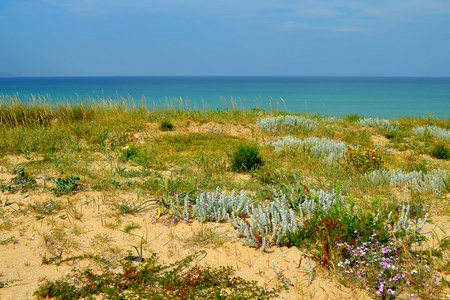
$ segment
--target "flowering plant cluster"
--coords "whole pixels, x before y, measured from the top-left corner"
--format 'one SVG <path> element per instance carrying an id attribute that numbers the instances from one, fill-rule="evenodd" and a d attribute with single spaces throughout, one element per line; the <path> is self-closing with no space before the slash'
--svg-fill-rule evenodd
<path id="1" fill-rule="evenodd" d="M 351 281 L 373 294 L 375 298 L 384 299 L 393 299 L 401 295 L 412 299 L 433 299 L 439 291 L 439 280 L 437 272 L 431 269 L 423 259 L 414 259 L 412 254 L 406 250 L 409 246 L 394 238 L 392 238 L 383 243 L 379 241 L 378 235 L 374 233 L 370 237 L 368 241 L 360 242 L 357 244 L 339 243 L 335 246 L 339 248 L 342 260 L 338 261 L 337 266 L 344 276 L 346 281 Z"/>
<path id="2" fill-rule="evenodd" d="M 356 171 L 357 172 L 364 173 L 368 171 L 379 169 L 383 165 L 384 161 L 381 155 L 377 152 L 373 146 L 365 147 L 362 149 L 355 148 L 347 144 L 345 153 L 341 156 L 343 165 L 346 170 L 352 172 Z"/>

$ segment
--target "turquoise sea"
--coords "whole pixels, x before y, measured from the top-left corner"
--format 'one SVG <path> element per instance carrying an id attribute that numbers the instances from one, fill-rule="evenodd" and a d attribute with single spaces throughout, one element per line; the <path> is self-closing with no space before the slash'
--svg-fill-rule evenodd
<path id="1" fill-rule="evenodd" d="M 0 77 L 0 95 L 17 97 L 22 101 L 30 101 L 34 97 L 43 96 L 52 103 L 84 101 L 88 99 L 107 99 L 133 101 L 139 104 L 143 103 L 151 107 L 169 105 L 179 108 L 202 109 L 257 107 L 285 109 L 294 112 L 305 112 L 340 116 L 355 113 L 368 117 L 425 116 L 428 112 L 437 117 L 450 117 L 450 78 L 379 77 L 200 77 L 187 77 L 13 77 Z"/>

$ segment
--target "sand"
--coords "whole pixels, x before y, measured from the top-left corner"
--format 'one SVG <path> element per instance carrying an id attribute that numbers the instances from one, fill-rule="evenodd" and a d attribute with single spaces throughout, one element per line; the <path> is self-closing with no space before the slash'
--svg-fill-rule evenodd
<path id="1" fill-rule="evenodd" d="M 117 261 L 123 258 L 128 250 L 136 252 L 132 246 L 140 246 L 141 236 L 148 240 L 143 245 L 143 257 L 149 257 L 152 253 L 156 253 L 160 263 L 171 263 L 201 250 L 207 251 L 194 262 L 200 266 L 218 267 L 223 266 L 233 266 L 236 275 L 248 280 L 255 280 L 263 287 L 271 287 L 281 284 L 272 266 L 272 262 L 294 284 L 280 294 L 280 299 L 341 299 L 368 298 L 362 290 L 345 288 L 323 270 L 313 263 L 316 274 L 314 280 L 310 282 L 305 259 L 298 266 L 303 253 L 295 247 L 290 248 L 273 246 L 264 251 L 247 246 L 236 235 L 234 231 L 228 223 L 210 223 L 202 224 L 196 221 L 187 223 L 181 222 L 175 225 L 163 225 L 162 220 L 155 216 L 156 211 L 152 210 L 138 214 L 119 216 L 120 224 L 116 230 L 104 225 L 117 221 L 110 201 L 115 200 L 132 201 L 136 200 L 136 193 L 105 193 L 79 192 L 72 195 L 57 198 L 41 188 L 25 193 L 8 194 L 0 193 L 0 201 L 8 204 L 3 210 L 15 210 L 24 209 L 30 204 L 34 204 L 53 199 L 63 204 L 74 203 L 71 209 L 64 208 L 52 215 L 45 215 L 43 219 L 37 220 L 35 212 L 17 213 L 11 223 L 11 228 L 0 230 L 0 241 L 14 236 L 16 241 L 0 246 L 0 269 L 2 282 L 17 280 L 0 289 L 0 299 L 33 299 L 33 293 L 46 279 L 52 280 L 64 277 L 72 268 L 100 270 L 104 266 L 86 259 L 63 263 L 59 266 L 43 264 L 43 257 L 49 258 L 58 255 L 65 258 L 86 253 L 103 255 L 108 260 Z M 215 231 L 220 242 L 208 243 L 201 241 L 199 246 L 195 237 L 209 230 Z M 139 224 L 140 228 L 135 229 L 128 234 L 118 230 L 131 223 Z M 95 235 L 109 236 L 109 241 L 99 241 Z M 1 179 L 8 179 L 11 175 L 2 172 Z M 38 180 L 38 186 L 43 183 Z"/>

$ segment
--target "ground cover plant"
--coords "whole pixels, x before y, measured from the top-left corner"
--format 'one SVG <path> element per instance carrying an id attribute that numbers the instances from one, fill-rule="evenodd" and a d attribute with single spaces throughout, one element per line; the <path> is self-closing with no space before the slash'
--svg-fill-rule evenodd
<path id="1" fill-rule="evenodd" d="M 268 299 L 277 295 L 275 290 L 266 290 L 256 286 L 256 282 L 252 282 L 233 276 L 231 267 L 223 267 L 216 269 L 193 267 L 188 266 L 195 257 L 190 256 L 170 265 L 162 265 L 158 264 L 156 256 L 154 255 L 135 266 L 130 258 L 121 263 L 122 273 L 108 271 L 98 274 L 89 269 L 82 271 L 74 268 L 64 279 L 53 282 L 48 280 L 33 294 L 39 299 L 55 298 L 60 299 L 73 299 L 88 298 L 94 295 L 103 295 L 111 299 L 161 299 L 169 299 L 174 297 L 182 299 Z"/>
<path id="2" fill-rule="evenodd" d="M 0 297 L 76 299 L 82 297 L 189 299 L 199 298 L 225 299 L 264 298 L 315 299 L 354 297 L 384 299 L 438 299 L 447 296 L 450 270 L 449 230 L 450 168 L 446 135 L 450 120 L 426 117 L 402 118 L 395 120 L 365 118 L 356 114 L 343 117 L 291 114 L 285 111 L 252 109 L 201 110 L 172 107 L 152 109 L 114 102 L 89 103 L 56 107 L 43 103 L 26 104 L 2 98 L 0 105 L 0 264 L 5 267 L 1 270 Z"/>
<path id="3" fill-rule="evenodd" d="M 11 184 L 6 184 L 2 185 L 2 191 L 4 191 L 15 192 L 20 190 L 24 190 L 35 187 L 36 185 L 36 180 L 29 175 L 29 174 L 25 172 L 25 170 L 23 166 L 17 166 L 19 167 L 14 167 L 12 170 L 12 174 L 16 175 L 12 180 Z"/>

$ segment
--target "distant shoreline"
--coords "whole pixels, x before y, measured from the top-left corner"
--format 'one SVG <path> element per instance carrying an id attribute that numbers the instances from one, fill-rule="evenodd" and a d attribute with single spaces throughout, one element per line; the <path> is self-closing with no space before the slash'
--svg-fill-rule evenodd
<path id="1" fill-rule="evenodd" d="M 4 78 L 7 77 L 27 77 L 24 75 L 16 74 L 4 73 L 0 73 L 0 77 Z"/>

